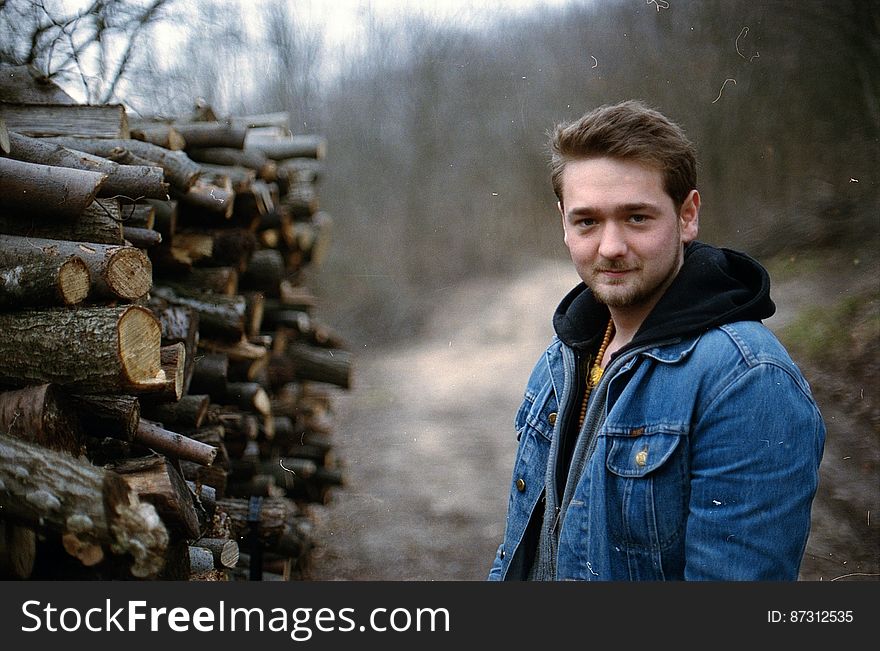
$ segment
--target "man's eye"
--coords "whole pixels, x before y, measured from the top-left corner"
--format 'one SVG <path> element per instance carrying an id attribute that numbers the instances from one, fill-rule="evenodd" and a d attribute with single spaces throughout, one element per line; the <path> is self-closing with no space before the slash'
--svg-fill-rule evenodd
<path id="1" fill-rule="evenodd" d="M 634 223 L 643 223 L 647 221 L 648 217 L 645 215 L 637 214 L 635 214 L 630 216 L 630 221 Z"/>
<path id="2" fill-rule="evenodd" d="M 576 225 L 583 227 L 588 227 L 592 226 L 596 223 L 594 219 L 589 218 L 585 218 L 578 221 Z"/>

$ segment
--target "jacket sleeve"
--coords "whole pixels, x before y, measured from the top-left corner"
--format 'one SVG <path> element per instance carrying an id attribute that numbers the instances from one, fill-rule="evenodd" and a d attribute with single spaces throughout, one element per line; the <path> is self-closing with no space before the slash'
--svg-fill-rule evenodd
<path id="1" fill-rule="evenodd" d="M 818 471 L 824 444 L 825 428 L 820 414 L 802 379 L 795 376 L 792 370 L 775 363 L 757 363 L 731 381 L 702 413 L 691 434 L 691 486 L 685 546 L 685 580 L 796 580 L 810 528 L 811 506 L 818 484 Z"/>

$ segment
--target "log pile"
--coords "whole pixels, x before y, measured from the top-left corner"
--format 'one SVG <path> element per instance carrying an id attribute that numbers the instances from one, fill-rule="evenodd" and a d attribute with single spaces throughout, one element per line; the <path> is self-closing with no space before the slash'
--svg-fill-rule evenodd
<path id="1" fill-rule="evenodd" d="M 314 318 L 315 299 L 305 284 L 325 254 L 331 219 L 319 209 L 317 189 L 325 140 L 312 136 L 291 136 L 282 126 L 285 115 L 218 118 L 204 105 L 186 119 L 134 121 L 119 106 L 85 107 L 69 103 L 32 103 L 33 90 L 4 87 L 0 105 L 0 385 L 0 578 L 74 579 L 287 580 L 303 576 L 314 545 L 309 504 L 325 504 L 344 479 L 332 446 L 332 392 L 350 387 L 352 359 L 344 341 Z"/>

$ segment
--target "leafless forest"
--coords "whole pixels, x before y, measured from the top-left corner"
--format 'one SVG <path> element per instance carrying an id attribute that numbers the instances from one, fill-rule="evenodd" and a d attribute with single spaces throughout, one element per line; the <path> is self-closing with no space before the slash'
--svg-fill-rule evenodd
<path id="1" fill-rule="evenodd" d="M 392 20 L 363 6 L 357 40 L 342 48 L 323 38 L 297 2 L 230 3 L 219 0 L 96 0 L 62 5 L 46 0 L 0 0 L 0 63 L 30 64 L 89 103 L 119 102 L 140 117 L 188 114 L 199 97 L 223 115 L 289 112 L 292 132 L 325 136 L 329 153 L 320 177 L 321 208 L 334 217 L 333 246 L 312 284 L 322 299 L 319 310 L 361 354 L 365 393 L 357 393 L 345 418 L 352 436 L 364 436 L 363 421 L 401 400 L 386 383 L 407 380 L 401 346 L 414 353 L 426 342 L 509 337 L 522 302 L 446 300 L 467 281 L 471 287 L 516 288 L 522 273 L 566 261 L 546 165 L 545 137 L 552 126 L 603 103 L 638 97 L 679 121 L 697 144 L 702 210 L 701 239 L 751 253 L 767 264 L 788 295 L 775 298 L 786 311 L 778 330 L 819 390 L 820 401 L 843 415 L 828 431 L 841 434 L 830 450 L 827 493 L 820 503 L 821 534 L 832 538 L 844 512 L 853 536 L 827 548 L 848 549 L 858 540 L 859 573 L 876 577 L 880 536 L 877 482 L 880 427 L 877 392 L 880 375 L 880 290 L 876 278 L 880 204 L 880 6 L 868 0 L 669 0 L 573 0 L 566 6 L 513 13 L 501 1 L 495 14 L 481 21 L 440 20 L 401 14 Z M 461 537 L 477 535 L 481 552 L 491 549 L 501 524 L 464 512 L 450 483 L 450 498 L 430 506 Z M 327 517 L 331 524 L 407 488 L 362 485 L 342 500 L 343 510 Z M 416 568 L 402 578 L 477 578 L 482 570 L 478 558 L 469 567 Z M 823 566 L 824 539 L 816 538 L 808 579 L 845 575 L 851 566 Z M 381 568 L 362 566 L 362 557 L 341 561 L 346 579 L 381 576 Z M 424 391 L 442 393 L 451 410 L 458 403 L 450 384 L 434 373 Z M 518 396 L 482 388 L 506 407 L 496 415 L 502 420 Z M 845 463 L 858 458 L 858 490 L 835 490 L 853 477 Z M 496 493 L 506 467 L 494 456 L 493 486 L 478 488 Z M 445 412 L 414 424 L 425 432 L 452 416 Z M 462 384 L 493 369 L 455 369 Z M 352 450 L 369 450 L 369 459 L 388 458 L 362 440 Z M 362 465 L 352 475 L 366 481 L 377 472 Z M 338 566 L 317 570 L 319 578 L 337 578 Z M 422 559 L 427 552 L 416 545 L 406 555 Z M 488 330 L 474 320 L 495 314 Z M 458 356 L 456 365 L 473 364 L 474 356 Z M 513 455 L 495 441 L 492 454 Z M 554 305 L 546 295 L 527 305 Z M 461 312 L 450 316 L 437 309 L 452 305 Z M 485 425 L 469 419 L 464 425 L 476 431 Z M 326 557 L 346 554 L 337 544 Z"/>
<path id="2" fill-rule="evenodd" d="M 332 164 L 322 182 L 322 207 L 339 217 L 333 252 L 320 281 L 333 299 L 332 320 L 351 336 L 371 343 L 418 333 L 436 290 L 475 275 L 506 273 L 562 251 L 553 221 L 552 198 L 545 169 L 544 134 L 555 122 L 576 116 L 598 104 L 636 96 L 680 120 L 695 140 L 701 155 L 700 184 L 705 201 L 702 238 L 764 255 L 816 245 L 846 246 L 876 232 L 878 208 L 877 178 L 880 129 L 880 18 L 875 4 L 861 0 L 835 2 L 780 0 L 772 2 L 722 1 L 655 3 L 633 0 L 582 2 L 508 17 L 501 2 L 496 14 L 480 24 L 401 17 L 393 21 L 362 11 L 362 40 L 340 52 L 300 18 L 302 3 L 266 2 L 246 10 L 228 2 L 167 0 L 80 3 L 83 18 L 32 0 L 6 0 L 0 4 L 0 59 L 32 63 L 96 101 L 124 101 L 132 110 L 181 114 L 199 96 L 229 114 L 290 110 L 293 131 L 326 134 Z M 171 46 L 185 53 L 168 64 L 162 55 Z"/>

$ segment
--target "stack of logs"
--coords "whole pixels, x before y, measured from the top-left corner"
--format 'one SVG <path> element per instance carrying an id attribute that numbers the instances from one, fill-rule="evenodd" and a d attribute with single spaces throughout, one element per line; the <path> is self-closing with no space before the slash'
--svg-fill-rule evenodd
<path id="1" fill-rule="evenodd" d="M 84 106 L 65 98 L 59 89 L 34 84 L 26 69 L 19 70 L 14 94 L 6 77 L 0 102 L 0 578 L 56 579 L 284 580 L 303 576 L 314 544 L 309 503 L 325 503 L 343 479 L 331 447 L 332 388 L 349 388 L 352 356 L 338 336 L 314 320 L 315 299 L 303 283 L 325 253 L 331 219 L 318 209 L 316 188 L 324 154 L 323 138 L 288 134 L 285 114 L 219 119 L 203 104 L 186 120 L 131 122 L 122 105 Z"/>

